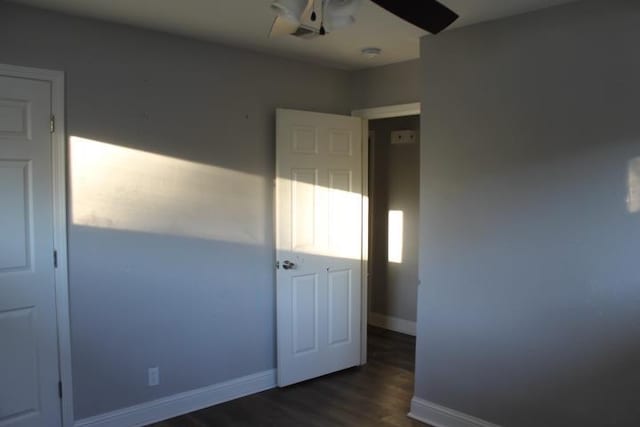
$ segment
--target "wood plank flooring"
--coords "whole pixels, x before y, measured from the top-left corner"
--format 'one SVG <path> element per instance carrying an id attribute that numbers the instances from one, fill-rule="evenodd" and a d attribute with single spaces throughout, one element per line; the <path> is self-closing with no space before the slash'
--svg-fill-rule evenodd
<path id="1" fill-rule="evenodd" d="M 413 375 L 416 338 L 370 326 L 368 338 L 368 364 L 362 367 L 353 368 L 282 389 L 274 389 L 198 411 L 153 425 L 153 427 L 190 427 L 297 426 L 336 426 L 425 427 L 420 423 L 406 417 L 413 392 Z"/>

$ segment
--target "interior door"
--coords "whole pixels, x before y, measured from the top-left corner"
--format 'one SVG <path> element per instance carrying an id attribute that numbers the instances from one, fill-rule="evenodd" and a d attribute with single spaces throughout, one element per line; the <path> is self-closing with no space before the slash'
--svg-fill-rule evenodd
<path id="1" fill-rule="evenodd" d="M 51 89 L 49 82 L 0 76 L 0 426 L 5 427 L 22 427 L 57 426 L 61 424 L 60 401 L 58 395 L 59 380 L 53 256 L 52 144 L 50 131 Z"/>
<path id="2" fill-rule="evenodd" d="M 278 386 L 284 386 L 360 364 L 360 345 L 362 242 L 362 123 L 360 118 L 280 109 L 277 111 L 276 160 L 277 330 Z"/>

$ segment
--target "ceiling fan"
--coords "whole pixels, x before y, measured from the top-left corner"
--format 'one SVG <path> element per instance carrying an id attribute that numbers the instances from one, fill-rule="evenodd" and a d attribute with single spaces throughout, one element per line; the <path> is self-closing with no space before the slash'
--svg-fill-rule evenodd
<path id="1" fill-rule="evenodd" d="M 270 6 L 277 15 L 271 28 L 270 37 L 285 35 L 293 35 L 304 38 L 314 38 L 355 23 L 355 15 L 362 0 L 275 0 Z M 436 0 L 370 0 L 389 12 L 433 34 L 437 34 L 453 23 L 460 16 Z"/>

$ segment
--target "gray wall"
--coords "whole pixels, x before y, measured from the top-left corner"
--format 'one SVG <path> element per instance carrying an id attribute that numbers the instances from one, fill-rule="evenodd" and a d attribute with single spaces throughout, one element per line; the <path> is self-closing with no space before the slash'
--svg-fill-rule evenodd
<path id="1" fill-rule="evenodd" d="M 421 249 L 416 380 L 416 396 L 506 426 L 632 426 L 640 423 L 640 261 L 640 229 L 638 159 L 640 155 L 640 121 L 637 114 L 640 95 L 640 2 L 633 0 L 583 1 L 534 13 L 461 29 L 422 39 Z"/>
<path id="2" fill-rule="evenodd" d="M 357 71 L 350 73 L 351 89 L 351 104 L 354 109 L 359 109 L 417 102 L 419 101 L 421 80 L 419 59 L 395 64 Z"/>
<path id="3" fill-rule="evenodd" d="M 78 419 L 275 367 L 273 210 L 274 146 L 274 111 L 277 106 L 347 114 L 350 102 L 349 74 L 153 32 L 1 3 L 0 8 L 0 63 L 66 70 L 68 134 L 101 142 L 72 144 L 70 193 L 71 201 L 69 232 L 71 316 L 75 411 Z M 161 386 L 146 388 L 146 368 L 160 366 Z"/>
<path id="4" fill-rule="evenodd" d="M 371 244 L 371 284 L 370 307 L 373 312 L 412 321 L 416 320 L 416 302 L 418 277 L 419 209 L 419 165 L 420 147 L 418 143 L 390 145 L 390 133 L 395 130 L 419 130 L 419 116 L 411 116 L 369 121 L 369 128 L 374 134 L 370 159 L 371 166 L 370 183 L 372 214 L 371 222 L 374 232 L 374 238 Z M 388 210 L 399 210 L 403 212 L 402 249 L 402 263 L 388 262 Z"/>

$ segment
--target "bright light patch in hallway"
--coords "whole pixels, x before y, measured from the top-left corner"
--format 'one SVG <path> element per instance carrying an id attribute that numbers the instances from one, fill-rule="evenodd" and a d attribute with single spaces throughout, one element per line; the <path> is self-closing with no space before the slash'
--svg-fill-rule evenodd
<path id="1" fill-rule="evenodd" d="M 403 211 L 399 210 L 390 210 L 388 216 L 388 261 L 394 263 L 402 263 L 403 251 Z"/>

